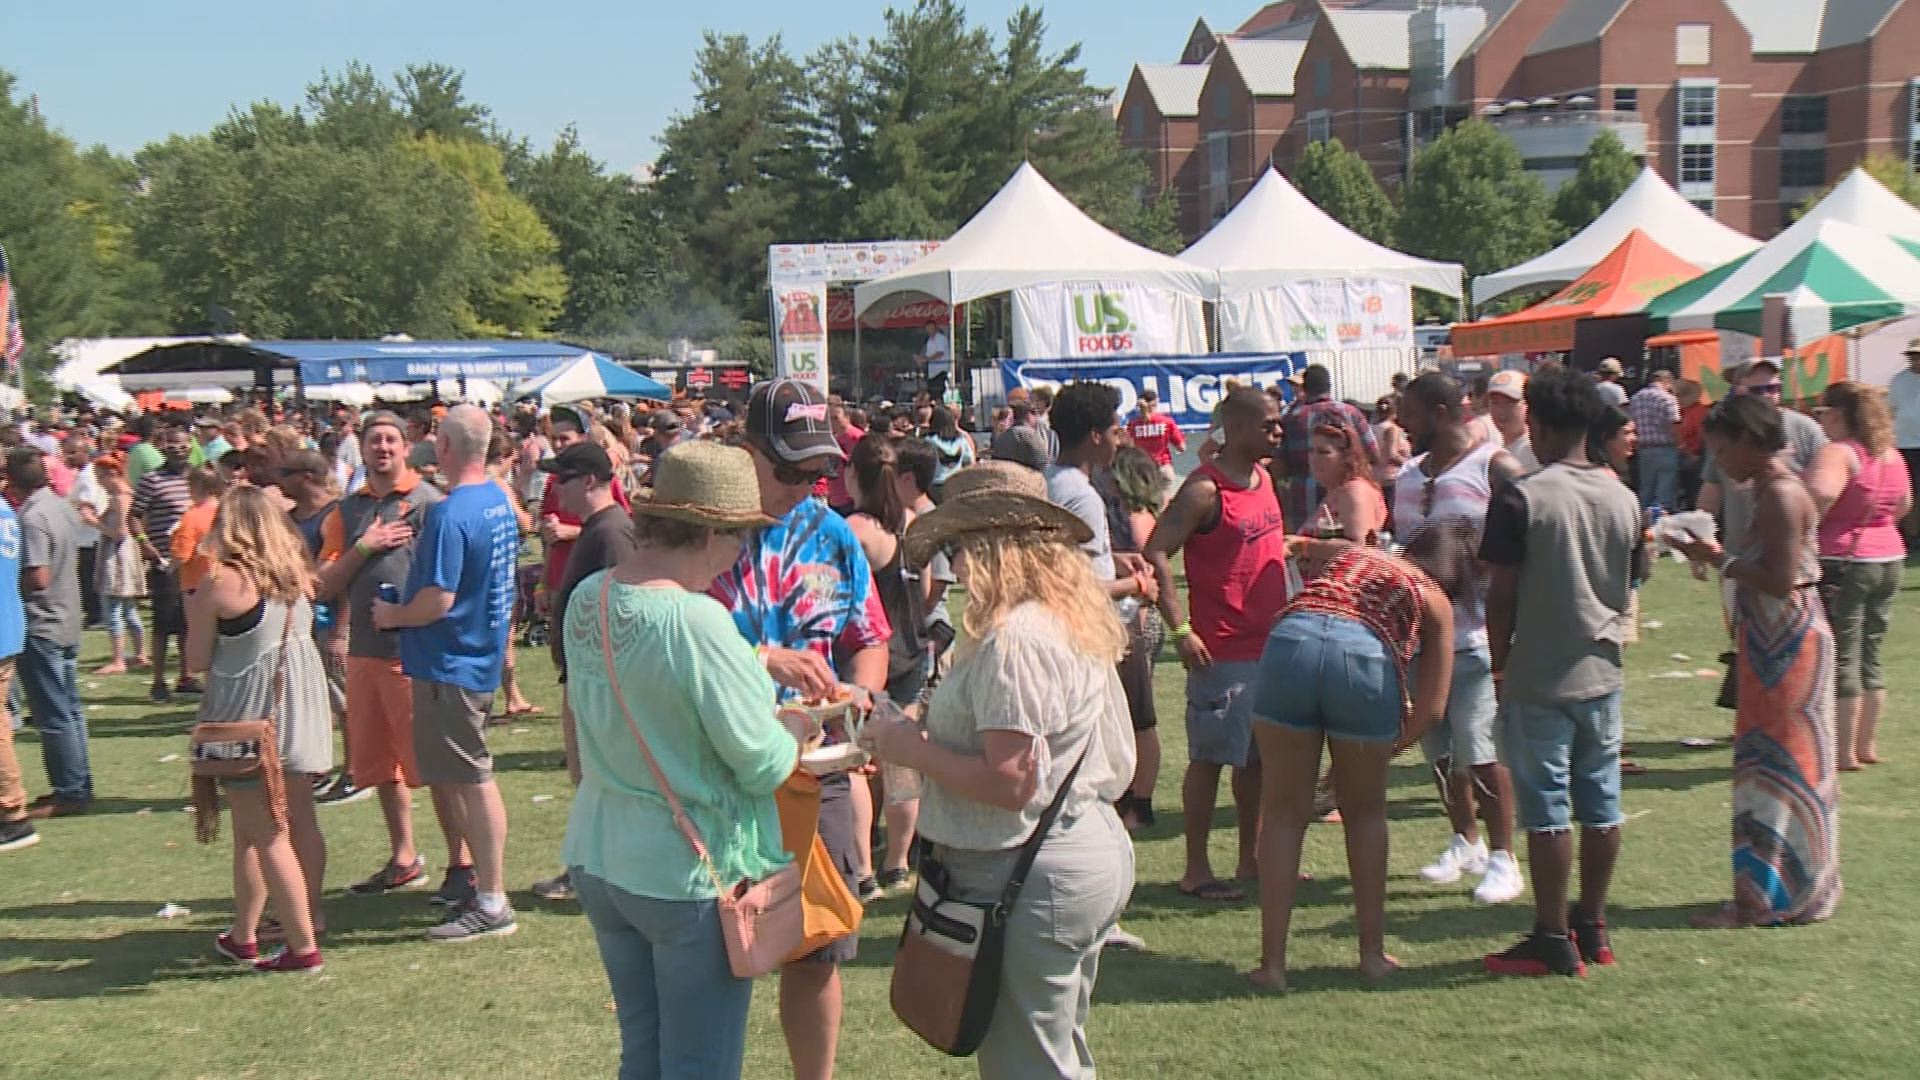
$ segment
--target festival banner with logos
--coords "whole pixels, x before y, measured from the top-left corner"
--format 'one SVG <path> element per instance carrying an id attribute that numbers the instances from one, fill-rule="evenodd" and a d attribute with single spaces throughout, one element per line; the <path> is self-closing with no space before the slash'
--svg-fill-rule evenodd
<path id="1" fill-rule="evenodd" d="M 774 284 L 818 282 L 862 282 L 875 279 L 901 270 L 939 247 L 940 241 L 877 241 L 849 243 L 779 244 L 769 246 L 769 281 Z"/>
<path id="2" fill-rule="evenodd" d="M 1013 291 L 1013 351 L 1016 358 L 1097 358 L 1119 356 L 1198 354 L 1206 349 L 1203 318 L 1198 300 L 1133 284 L 1086 282 L 1068 282 L 1024 287 Z"/>
<path id="3" fill-rule="evenodd" d="M 1290 397 L 1289 378 L 1305 367 L 1307 362 L 1303 352 L 1278 353 L 1153 356 L 1098 361 L 1009 359 L 999 363 L 1004 388 L 1045 386 L 1056 389 L 1073 381 L 1100 381 L 1120 391 L 1122 416 L 1135 411 L 1141 390 L 1151 387 L 1156 391 L 1163 408 L 1182 429 L 1203 430 L 1209 426 L 1212 410 L 1226 390 L 1228 380 L 1262 389 L 1277 386 Z"/>
<path id="4" fill-rule="evenodd" d="M 813 383 L 824 396 L 828 391 L 827 340 L 825 323 L 826 303 L 826 287 L 824 282 L 790 283 L 776 287 L 773 296 L 775 310 L 774 331 L 774 374 Z"/>
<path id="5" fill-rule="evenodd" d="M 1223 301 L 1218 307 L 1222 351 L 1292 350 L 1407 349 L 1414 347 L 1411 287 L 1404 283 L 1370 278 L 1329 278 L 1294 282 Z"/>

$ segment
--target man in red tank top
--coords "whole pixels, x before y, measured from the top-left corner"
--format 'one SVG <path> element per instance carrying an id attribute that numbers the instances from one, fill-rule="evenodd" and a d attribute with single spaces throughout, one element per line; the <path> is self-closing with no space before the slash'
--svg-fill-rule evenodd
<path id="1" fill-rule="evenodd" d="M 1214 876 L 1208 854 L 1208 840 L 1221 769 L 1230 766 L 1239 830 L 1238 879 L 1255 878 L 1261 771 L 1252 743 L 1251 693 L 1265 641 L 1288 596 L 1284 523 L 1265 464 L 1280 443 L 1279 405 L 1256 388 L 1231 391 L 1218 413 L 1225 441 L 1216 458 L 1192 473 L 1161 518 L 1144 551 L 1160 580 L 1160 609 L 1188 673 L 1187 722 L 1190 762 L 1182 788 L 1186 853 L 1180 892 L 1202 899 L 1232 902 L 1246 898 L 1239 888 Z M 1184 550 L 1189 589 L 1188 604 L 1182 605 L 1168 564 L 1172 553 Z"/>

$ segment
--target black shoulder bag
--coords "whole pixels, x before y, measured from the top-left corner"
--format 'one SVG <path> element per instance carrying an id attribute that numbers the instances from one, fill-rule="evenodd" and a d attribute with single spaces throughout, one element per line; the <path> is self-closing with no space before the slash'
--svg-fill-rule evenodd
<path id="1" fill-rule="evenodd" d="M 948 872 L 932 855 L 930 845 L 922 841 L 917 889 L 902 934 L 891 982 L 890 998 L 894 1013 L 929 1045 L 958 1058 L 976 1052 L 990 1025 L 1000 985 L 1007 923 L 1044 839 L 1053 826 L 1091 748 L 1089 743 L 1020 849 L 1002 893 L 995 902 L 983 903 L 956 898 Z"/>

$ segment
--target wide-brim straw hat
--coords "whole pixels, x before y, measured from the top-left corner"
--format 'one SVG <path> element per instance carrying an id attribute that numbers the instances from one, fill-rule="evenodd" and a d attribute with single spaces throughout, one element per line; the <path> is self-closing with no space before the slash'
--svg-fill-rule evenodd
<path id="1" fill-rule="evenodd" d="M 914 566 L 925 565 L 946 543 L 963 536 L 986 532 L 1048 535 L 1076 545 L 1090 541 L 1093 532 L 1078 516 L 1048 500 L 1046 483 L 1041 474 L 1021 465 L 995 460 L 977 464 L 954 473 L 945 483 L 940 505 L 916 518 L 906 531 L 906 560 Z"/>
<path id="2" fill-rule="evenodd" d="M 751 456 L 745 450 L 706 440 L 678 444 L 661 455 L 654 466 L 654 486 L 633 503 L 634 514 L 669 518 L 720 529 L 756 528 L 775 524 L 775 520 L 762 512 L 757 474 Z"/>

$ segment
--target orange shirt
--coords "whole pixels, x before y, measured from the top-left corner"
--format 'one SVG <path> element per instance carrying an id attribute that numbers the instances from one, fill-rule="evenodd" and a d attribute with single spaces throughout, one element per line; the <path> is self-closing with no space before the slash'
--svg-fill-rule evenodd
<path id="1" fill-rule="evenodd" d="M 1710 407 L 1703 399 L 1680 409 L 1680 420 L 1675 429 L 1675 440 L 1682 452 L 1694 456 L 1701 456 L 1703 449 L 1703 425 Z"/>
<path id="2" fill-rule="evenodd" d="M 209 499 L 192 505 L 180 519 L 171 537 L 170 550 L 173 561 L 178 568 L 180 583 L 183 590 L 190 591 L 196 588 L 206 577 L 210 569 L 210 559 L 199 549 L 210 531 L 218 509 L 218 500 Z"/>

